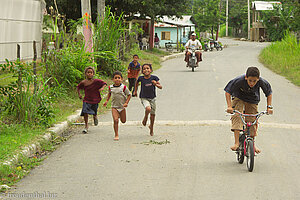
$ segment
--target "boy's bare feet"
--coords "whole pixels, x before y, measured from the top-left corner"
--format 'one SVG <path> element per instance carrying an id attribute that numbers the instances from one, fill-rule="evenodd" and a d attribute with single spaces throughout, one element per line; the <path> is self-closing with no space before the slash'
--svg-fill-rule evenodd
<path id="1" fill-rule="evenodd" d="M 239 144 L 234 144 L 234 145 L 230 147 L 232 151 L 237 151 L 238 147 L 239 149 Z"/>
<path id="2" fill-rule="evenodd" d="M 255 153 L 257 154 L 261 153 L 261 150 L 259 148 L 255 147 Z"/>
<path id="3" fill-rule="evenodd" d="M 114 139 L 114 141 L 118 141 L 119 140 L 119 136 L 115 136 Z"/>
<path id="4" fill-rule="evenodd" d="M 146 126 L 147 122 L 147 118 L 144 118 L 142 122 L 143 126 Z"/>
<path id="5" fill-rule="evenodd" d="M 150 136 L 153 136 L 154 132 L 153 134 L 153 126 L 148 125 L 150 126 L 148 126 L 150 130 Z"/>

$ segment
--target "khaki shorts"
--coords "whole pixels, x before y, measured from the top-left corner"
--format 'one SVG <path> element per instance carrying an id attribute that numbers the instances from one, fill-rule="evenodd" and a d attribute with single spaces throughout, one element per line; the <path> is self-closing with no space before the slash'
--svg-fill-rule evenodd
<path id="1" fill-rule="evenodd" d="M 156 98 L 151 99 L 145 98 L 141 98 L 141 102 L 146 110 L 146 107 L 151 107 L 151 112 L 149 113 L 155 115 L 156 107 Z"/>
<path id="2" fill-rule="evenodd" d="M 245 102 L 238 98 L 234 97 L 232 101 L 232 105 L 233 109 L 243 113 L 244 110 L 246 114 L 254 114 L 258 113 L 258 105 Z M 235 115 L 231 117 L 232 124 L 231 131 L 238 130 L 242 131 L 243 129 L 243 123 L 239 115 Z M 255 126 L 250 127 L 250 135 L 258 136 L 257 135 L 257 125 Z M 253 122 L 255 119 L 255 117 L 246 117 L 245 120 L 247 122 Z"/>

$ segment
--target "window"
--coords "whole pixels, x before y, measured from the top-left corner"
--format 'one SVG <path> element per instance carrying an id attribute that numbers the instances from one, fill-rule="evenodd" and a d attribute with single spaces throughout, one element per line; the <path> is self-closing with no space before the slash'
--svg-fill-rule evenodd
<path id="1" fill-rule="evenodd" d="M 170 32 L 162 32 L 161 35 L 161 40 L 170 40 Z"/>

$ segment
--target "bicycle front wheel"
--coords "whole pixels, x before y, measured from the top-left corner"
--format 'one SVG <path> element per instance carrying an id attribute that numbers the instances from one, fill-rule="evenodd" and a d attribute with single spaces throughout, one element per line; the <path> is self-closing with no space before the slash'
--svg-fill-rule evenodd
<path id="1" fill-rule="evenodd" d="M 247 143 L 247 167 L 249 172 L 252 172 L 254 167 L 254 154 L 255 156 L 254 148 L 254 144 L 253 140 L 248 140 Z"/>

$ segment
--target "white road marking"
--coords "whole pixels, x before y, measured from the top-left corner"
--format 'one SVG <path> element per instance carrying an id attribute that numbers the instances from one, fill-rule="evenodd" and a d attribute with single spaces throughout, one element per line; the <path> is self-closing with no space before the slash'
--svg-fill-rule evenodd
<path id="1" fill-rule="evenodd" d="M 157 120 L 159 121 L 155 121 L 155 125 L 158 126 L 230 126 L 231 122 L 230 121 L 220 120 L 209 120 L 189 121 L 183 121 L 169 120 L 171 121 Z M 300 129 L 300 124 L 290 124 L 274 123 L 263 122 L 259 123 L 260 128 L 261 127 L 274 128 L 295 129 Z M 123 126 L 142 126 L 141 121 L 127 121 L 125 124 L 119 123 Z M 112 126 L 114 122 L 99 122 L 99 126 Z"/>

